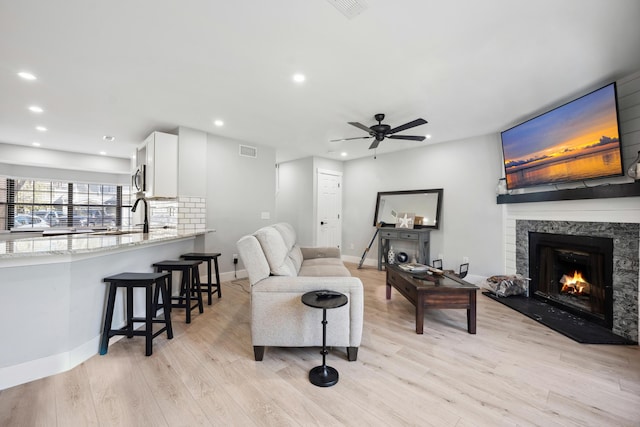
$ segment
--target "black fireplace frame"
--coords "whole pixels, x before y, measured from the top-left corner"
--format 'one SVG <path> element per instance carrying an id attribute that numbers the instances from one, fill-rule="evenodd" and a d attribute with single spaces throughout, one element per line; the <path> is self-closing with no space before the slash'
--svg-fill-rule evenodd
<path id="1" fill-rule="evenodd" d="M 548 303 L 580 317 L 613 330 L 613 238 L 578 235 L 558 234 L 528 231 L 529 247 L 529 260 L 530 296 Z M 536 291 L 540 280 L 540 264 L 538 260 L 540 256 L 540 246 L 559 247 L 569 245 L 577 250 L 594 253 L 604 254 L 603 273 L 605 298 L 607 302 L 605 306 L 604 319 L 591 313 L 572 306 L 562 304 L 554 299 Z"/>

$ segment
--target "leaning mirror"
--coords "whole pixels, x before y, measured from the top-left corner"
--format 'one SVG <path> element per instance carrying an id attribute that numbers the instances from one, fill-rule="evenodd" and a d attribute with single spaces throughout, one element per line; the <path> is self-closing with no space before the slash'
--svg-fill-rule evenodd
<path id="1" fill-rule="evenodd" d="M 415 215 L 415 219 L 413 228 L 418 228 L 439 229 L 440 215 L 443 192 L 443 189 L 429 189 L 427 190 L 415 190 L 384 192 L 378 192 L 374 220 L 374 227 L 379 224 L 383 227 L 395 227 L 399 214 L 410 214 Z"/>

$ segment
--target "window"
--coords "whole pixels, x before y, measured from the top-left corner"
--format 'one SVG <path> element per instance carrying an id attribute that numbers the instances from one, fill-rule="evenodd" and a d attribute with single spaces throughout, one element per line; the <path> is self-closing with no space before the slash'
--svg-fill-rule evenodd
<path id="1" fill-rule="evenodd" d="M 8 213 L 7 204 L 7 179 L 0 178 L 0 230 L 4 230 L 8 229 L 7 224 Z"/>
<path id="2" fill-rule="evenodd" d="M 28 228 L 73 227 L 105 227 L 126 226 L 130 224 L 131 195 L 129 186 L 122 186 L 22 179 L 0 178 L 0 229 L 6 230 Z"/>

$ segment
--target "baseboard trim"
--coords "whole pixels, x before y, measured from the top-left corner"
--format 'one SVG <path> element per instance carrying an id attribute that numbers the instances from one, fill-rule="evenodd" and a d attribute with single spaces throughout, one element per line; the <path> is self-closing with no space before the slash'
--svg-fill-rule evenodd
<path id="1" fill-rule="evenodd" d="M 361 257 L 346 255 L 342 255 L 341 258 L 343 262 L 358 264 L 360 263 Z M 363 263 L 364 266 L 373 267 L 377 268 L 377 264 L 375 259 L 366 259 Z"/>
<path id="2" fill-rule="evenodd" d="M 91 340 L 69 351 L 7 367 L 0 368 L 0 390 L 12 387 L 49 376 L 67 371 L 77 366 L 97 354 L 99 346 L 100 337 L 98 336 Z M 118 341 L 115 339 L 111 339 L 110 343 Z"/>

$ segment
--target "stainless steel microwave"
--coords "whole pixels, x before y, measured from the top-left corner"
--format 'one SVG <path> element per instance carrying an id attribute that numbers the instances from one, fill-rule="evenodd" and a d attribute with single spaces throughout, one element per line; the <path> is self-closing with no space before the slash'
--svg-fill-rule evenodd
<path id="1" fill-rule="evenodd" d="M 136 167 L 136 171 L 132 176 L 132 189 L 136 192 L 142 192 L 146 191 L 146 164 L 141 164 Z"/>

